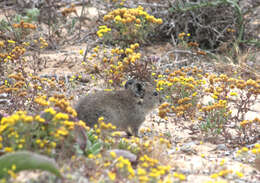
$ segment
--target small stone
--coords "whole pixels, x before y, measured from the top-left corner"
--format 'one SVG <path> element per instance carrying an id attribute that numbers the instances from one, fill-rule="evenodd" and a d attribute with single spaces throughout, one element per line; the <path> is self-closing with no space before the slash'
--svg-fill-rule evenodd
<path id="1" fill-rule="evenodd" d="M 125 150 L 118 149 L 115 149 L 108 151 L 107 154 L 110 155 L 110 152 L 115 152 L 118 158 L 119 157 L 121 156 L 127 159 L 131 162 L 136 162 L 137 158 L 137 156 L 129 151 Z"/>

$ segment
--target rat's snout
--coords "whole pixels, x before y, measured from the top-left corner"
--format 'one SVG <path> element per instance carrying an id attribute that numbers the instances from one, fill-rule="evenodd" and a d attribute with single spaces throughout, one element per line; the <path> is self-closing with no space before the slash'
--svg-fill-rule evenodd
<path id="1" fill-rule="evenodd" d="M 142 105 L 143 104 L 143 100 L 144 99 L 140 98 L 137 103 L 140 105 Z"/>

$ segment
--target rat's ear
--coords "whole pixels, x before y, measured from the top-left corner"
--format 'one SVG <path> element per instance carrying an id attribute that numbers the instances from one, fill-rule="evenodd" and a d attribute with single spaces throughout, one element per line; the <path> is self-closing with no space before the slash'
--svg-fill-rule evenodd
<path id="1" fill-rule="evenodd" d="M 130 79 L 132 80 L 128 80 L 125 84 L 125 89 L 127 89 L 136 82 L 134 81 L 136 80 Z"/>

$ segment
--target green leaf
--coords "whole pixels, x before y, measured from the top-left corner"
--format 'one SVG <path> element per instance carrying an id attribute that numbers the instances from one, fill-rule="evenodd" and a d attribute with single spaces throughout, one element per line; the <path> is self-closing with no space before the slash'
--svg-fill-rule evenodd
<path id="1" fill-rule="evenodd" d="M 37 21 L 38 18 L 40 14 L 40 10 L 36 8 L 32 8 L 34 9 L 27 9 L 26 12 L 26 16 L 29 17 L 30 21 Z"/>
<path id="2" fill-rule="evenodd" d="M 44 170 L 54 174 L 55 175 L 59 177 L 62 177 L 61 173 L 60 173 L 56 164 L 54 160 L 49 158 L 45 156 L 30 152 L 24 151 L 17 151 L 19 152 L 10 153 L 0 156 L 0 179 L 4 177 L 8 176 L 7 170 L 12 170 L 12 166 L 13 166 L 17 167 L 12 171 L 17 172 L 19 172 L 25 170 Z"/>

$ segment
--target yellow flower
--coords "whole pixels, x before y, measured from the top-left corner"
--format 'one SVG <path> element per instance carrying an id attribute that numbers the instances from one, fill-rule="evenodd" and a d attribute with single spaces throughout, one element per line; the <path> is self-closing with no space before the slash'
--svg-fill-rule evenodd
<path id="1" fill-rule="evenodd" d="M 148 163 L 145 162 L 140 165 L 143 167 L 148 168 L 149 167 Z"/>
<path id="2" fill-rule="evenodd" d="M 134 21 L 138 24 L 142 23 L 140 22 L 142 21 L 138 18 Z"/>
<path id="3" fill-rule="evenodd" d="M 156 22 L 158 24 L 162 24 L 163 22 L 164 21 L 160 18 L 161 19 L 157 19 Z"/>
<path id="4" fill-rule="evenodd" d="M 11 168 L 13 171 L 16 170 L 16 165 L 14 163 Z"/>
<path id="5" fill-rule="evenodd" d="M 97 33 L 98 37 L 101 38 L 103 37 L 103 34 L 101 33 Z"/>
<path id="6" fill-rule="evenodd" d="M 41 142 L 41 140 L 40 139 L 36 139 L 35 143 L 36 141 L 36 144 L 40 144 Z"/>
<path id="7" fill-rule="evenodd" d="M 222 159 L 220 163 L 221 166 L 224 165 L 224 164 L 226 160 L 224 159 Z"/>
<path id="8" fill-rule="evenodd" d="M 55 142 L 51 142 L 50 144 L 54 149 L 56 147 L 56 143 Z"/>
<path id="9" fill-rule="evenodd" d="M 244 176 L 244 174 L 240 172 L 236 171 L 235 173 L 236 173 L 239 178 L 240 176 L 240 178 Z"/>
<path id="10" fill-rule="evenodd" d="M 4 41 L 0 41 L 0 47 L 4 47 Z"/>
<path id="11" fill-rule="evenodd" d="M 35 120 L 40 122 L 43 123 L 45 122 L 45 119 L 40 117 L 41 116 L 37 115 L 35 116 Z"/>
<path id="12" fill-rule="evenodd" d="M 10 176 L 15 179 L 17 176 L 14 172 L 15 171 L 9 170 L 7 171 Z"/>
<path id="13" fill-rule="evenodd" d="M 108 27 L 104 25 L 102 25 L 98 27 L 100 28 L 98 29 L 106 29 Z"/>
<path id="14" fill-rule="evenodd" d="M 137 170 L 137 174 L 140 176 L 141 175 L 146 175 L 146 173 L 147 173 L 145 169 L 139 167 Z"/>
<path id="15" fill-rule="evenodd" d="M 218 176 L 218 174 L 216 173 L 213 174 L 212 173 L 210 177 L 214 179 L 216 179 Z"/>
<path id="16" fill-rule="evenodd" d="M 94 157 L 94 155 L 93 154 L 89 154 L 88 157 L 89 159 L 93 159 Z"/>
<path id="17" fill-rule="evenodd" d="M 57 131 L 57 133 L 58 135 L 67 136 L 69 132 L 63 127 L 60 127 Z"/>
<path id="18" fill-rule="evenodd" d="M 258 153 L 258 149 L 253 149 L 250 151 L 254 154 L 257 154 Z M 1 149 L 1 148 L 0 147 L 0 149 Z"/>
<path id="19" fill-rule="evenodd" d="M 97 47 L 96 47 L 92 50 L 97 53 L 99 48 Z"/>
<path id="20" fill-rule="evenodd" d="M 212 98 L 217 99 L 218 99 L 218 96 L 216 95 L 212 95 Z"/>
<path id="21" fill-rule="evenodd" d="M 197 94 L 197 92 L 194 92 L 192 95 L 194 98 Z"/>
<path id="22" fill-rule="evenodd" d="M 235 92 L 230 92 L 230 95 L 232 96 L 236 96 L 239 95 Z"/>
<path id="23" fill-rule="evenodd" d="M 140 182 L 148 182 L 149 180 L 150 179 L 146 176 L 140 176 L 139 179 Z"/>
<path id="24" fill-rule="evenodd" d="M 24 119 L 25 122 L 32 122 L 33 121 L 33 117 L 31 116 L 26 116 Z"/>
<path id="25" fill-rule="evenodd" d="M 116 158 L 117 155 L 116 154 L 114 151 L 111 151 L 110 154 L 112 158 Z"/>
<path id="26" fill-rule="evenodd" d="M 99 122 L 104 120 L 104 117 L 102 116 L 98 118 L 98 120 Z"/>
<path id="27" fill-rule="evenodd" d="M 133 51 L 135 49 L 135 45 L 133 44 L 131 44 L 130 47 Z"/>
<path id="28" fill-rule="evenodd" d="M 23 144 L 19 144 L 18 147 L 20 149 L 24 148 L 23 147 Z"/>
<path id="29" fill-rule="evenodd" d="M 186 180 L 186 176 L 183 174 L 179 174 L 178 177 L 181 181 Z"/>
<path id="30" fill-rule="evenodd" d="M 242 120 L 244 121 L 240 122 L 240 125 L 243 126 L 247 125 L 247 124 L 251 122 L 247 120 Z"/>
<path id="31" fill-rule="evenodd" d="M 114 132 L 111 134 L 113 137 L 121 136 L 121 133 L 118 131 Z"/>
<path id="32" fill-rule="evenodd" d="M 79 52 L 81 56 L 82 55 L 83 55 L 84 52 L 81 48 Z"/>
<path id="33" fill-rule="evenodd" d="M 59 112 L 59 113 L 55 115 L 54 120 L 68 120 L 69 118 L 68 114 L 63 113 Z"/>
<path id="34" fill-rule="evenodd" d="M 126 48 L 125 50 L 125 54 L 130 54 L 128 53 L 132 54 L 133 52 L 133 50 L 129 48 Z"/>
<path id="35" fill-rule="evenodd" d="M 248 152 L 249 149 L 247 147 L 243 147 L 241 150 L 244 152 Z"/>
<path id="36" fill-rule="evenodd" d="M 121 20 L 121 19 L 120 15 L 117 15 L 114 19 L 114 21 L 120 22 Z"/>
<path id="37" fill-rule="evenodd" d="M 260 144 L 258 143 L 257 143 L 253 146 L 256 148 L 260 148 Z"/>
<path id="38" fill-rule="evenodd" d="M 8 40 L 7 42 L 11 44 L 15 44 L 16 42 L 12 40 Z"/>
<path id="39" fill-rule="evenodd" d="M 101 130 L 99 129 L 97 129 L 94 131 L 98 134 L 102 133 L 101 132 Z"/>
<path id="40" fill-rule="evenodd" d="M 5 147 L 4 150 L 6 152 L 13 152 L 13 148 L 9 147 Z"/>
<path id="41" fill-rule="evenodd" d="M 110 179 L 110 180 L 114 181 L 116 177 L 116 174 L 110 171 L 109 170 L 108 175 Z"/>

